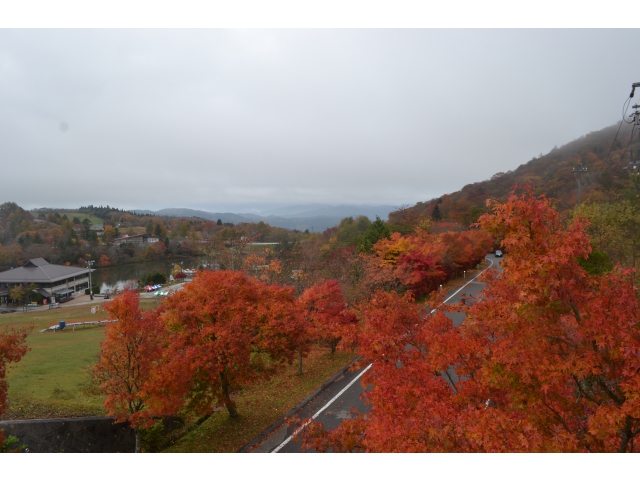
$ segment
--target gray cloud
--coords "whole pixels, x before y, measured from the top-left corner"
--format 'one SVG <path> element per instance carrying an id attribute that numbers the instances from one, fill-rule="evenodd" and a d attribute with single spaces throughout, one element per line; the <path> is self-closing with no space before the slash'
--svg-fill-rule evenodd
<path id="1" fill-rule="evenodd" d="M 12 200 L 26 207 L 104 204 L 127 208 L 159 208 L 173 206 L 215 209 L 298 203 L 411 203 L 436 197 L 518 166 L 537 154 L 619 121 L 621 107 L 632 82 L 640 80 L 634 52 L 637 30 L 0 30 L 0 155 L 2 163 L 0 202 Z"/>

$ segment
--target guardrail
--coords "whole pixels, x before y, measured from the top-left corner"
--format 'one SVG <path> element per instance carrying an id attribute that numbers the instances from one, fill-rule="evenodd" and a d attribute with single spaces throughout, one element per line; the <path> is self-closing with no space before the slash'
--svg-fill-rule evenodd
<path id="1" fill-rule="evenodd" d="M 73 323 L 59 322 L 65 325 L 59 325 L 61 324 L 51 326 L 47 328 L 40 330 L 39 333 L 51 332 L 55 332 L 59 330 L 67 329 L 71 328 L 73 331 L 76 327 L 94 325 L 102 325 L 114 322 L 118 322 L 118 318 L 113 320 L 91 321 L 85 322 L 77 322 Z"/>

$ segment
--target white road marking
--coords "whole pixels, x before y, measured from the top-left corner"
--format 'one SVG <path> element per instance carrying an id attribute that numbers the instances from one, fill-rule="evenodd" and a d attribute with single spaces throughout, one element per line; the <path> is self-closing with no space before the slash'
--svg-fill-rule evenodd
<path id="1" fill-rule="evenodd" d="M 480 275 L 493 266 L 493 260 L 489 259 L 488 259 L 491 263 L 491 264 L 468 282 L 466 283 L 449 297 L 443 301 L 443 304 L 447 302 L 467 286 L 471 283 L 475 281 Z M 437 309 L 433 309 L 430 313 L 434 313 Z"/>
<path id="2" fill-rule="evenodd" d="M 372 367 L 372 362 L 345 387 L 326 404 L 312 416 L 312 418 L 306 422 L 272 451 L 271 453 L 277 453 L 308 425 L 313 420 L 314 420 L 327 408 L 346 391 L 367 371 Z M 477 279 L 480 275 L 493 266 L 494 262 L 490 259 L 487 259 L 492 263 L 486 268 L 450 296 L 443 302 L 444 304 L 468 285 Z M 431 313 L 435 312 L 435 309 L 431 311 Z"/>
<path id="3" fill-rule="evenodd" d="M 299 433 L 313 420 L 314 420 L 327 408 L 336 400 L 346 391 L 367 371 L 371 368 L 372 364 L 370 364 L 361 372 L 346 386 L 327 403 L 319 410 L 313 415 L 311 419 L 306 422 L 300 427 L 290 436 L 281 443 L 278 447 L 274 449 L 271 453 L 276 453 L 287 444 L 290 442 L 293 437 Z"/>

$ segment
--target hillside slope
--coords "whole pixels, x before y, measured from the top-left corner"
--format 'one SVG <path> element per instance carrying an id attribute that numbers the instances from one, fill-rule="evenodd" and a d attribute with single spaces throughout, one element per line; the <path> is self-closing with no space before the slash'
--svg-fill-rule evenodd
<path id="1" fill-rule="evenodd" d="M 562 213 L 571 209 L 577 204 L 578 186 L 573 169 L 583 165 L 588 171 L 583 176 L 583 185 L 581 193 L 581 201 L 595 200 L 608 201 L 632 187 L 627 171 L 622 169 L 629 163 L 629 150 L 637 148 L 637 138 L 630 147 L 631 127 L 623 123 L 617 136 L 619 123 L 579 138 L 559 148 L 554 147 L 548 154 L 533 159 L 511 171 L 496 173 L 488 180 L 466 185 L 459 191 L 425 202 L 421 202 L 410 208 L 389 214 L 391 223 L 411 223 L 431 215 L 437 203 L 443 218 L 467 225 L 474 222 L 486 209 L 487 198 L 503 201 L 516 184 L 532 184 L 537 192 L 553 199 L 555 207 Z"/>

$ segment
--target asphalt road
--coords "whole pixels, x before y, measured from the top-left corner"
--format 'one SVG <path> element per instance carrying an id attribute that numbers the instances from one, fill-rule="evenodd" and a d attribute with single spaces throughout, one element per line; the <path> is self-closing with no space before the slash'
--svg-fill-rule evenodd
<path id="1" fill-rule="evenodd" d="M 303 408 L 298 414 L 298 418 L 302 419 L 314 417 L 323 423 L 324 427 L 329 430 L 336 428 L 342 420 L 349 418 L 354 408 L 361 413 L 366 413 L 371 409 L 360 398 L 363 392 L 363 388 L 359 379 L 367 367 L 366 365 L 357 371 L 349 371 L 336 380 Z M 293 428 L 283 425 L 252 452 L 259 453 L 273 452 L 294 453 L 302 453 L 300 443 L 291 439 Z M 456 304 L 464 297 L 476 296 L 485 285 L 479 278 L 474 277 L 452 294 L 445 300 L 445 304 Z M 465 318 L 461 312 L 448 312 L 445 314 L 451 318 L 455 326 L 459 326 Z M 485 257 L 492 263 L 491 268 L 500 268 L 500 258 L 496 258 L 492 253 Z"/>

